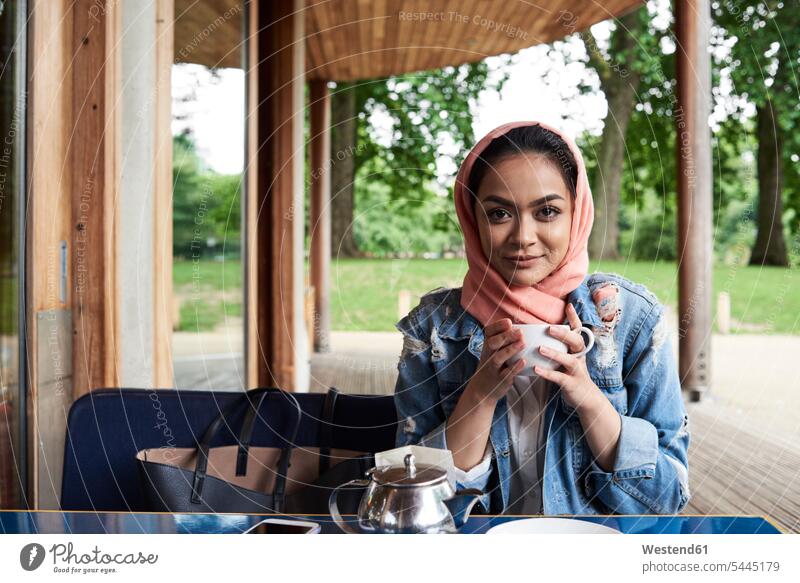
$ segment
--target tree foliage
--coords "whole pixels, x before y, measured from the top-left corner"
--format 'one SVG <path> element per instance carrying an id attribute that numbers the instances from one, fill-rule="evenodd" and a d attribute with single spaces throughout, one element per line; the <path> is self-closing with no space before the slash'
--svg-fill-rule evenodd
<path id="1" fill-rule="evenodd" d="M 800 110 L 797 106 L 798 88 L 797 70 L 800 63 L 800 12 L 796 1 L 760 0 L 726 0 L 712 3 L 713 16 L 717 28 L 714 38 L 714 71 L 720 85 L 730 84 L 733 99 L 729 98 L 725 104 L 731 116 L 740 121 L 739 130 L 747 136 L 762 168 L 758 174 L 759 200 L 754 205 L 760 215 L 764 210 L 780 215 L 774 219 L 777 223 L 771 233 L 760 233 L 754 249 L 760 261 L 766 257 L 784 256 L 778 263 L 786 263 L 784 244 L 780 237 L 791 240 L 790 233 L 800 230 L 800 176 L 796 168 L 800 146 Z M 774 221 L 769 216 L 758 218 L 759 230 L 766 230 Z M 715 95 L 718 108 L 723 106 L 719 90 Z M 759 123 L 749 123 L 754 109 Z M 763 198 L 770 196 L 776 200 L 766 204 Z M 781 158 L 773 162 L 769 158 L 776 155 Z M 779 249 L 773 248 L 777 241 Z"/>
<path id="2" fill-rule="evenodd" d="M 352 88 L 356 91 L 357 131 L 355 191 L 355 236 L 361 250 L 373 254 L 439 252 L 457 245 L 459 230 L 454 218 L 451 188 L 454 171 L 474 142 L 472 110 L 480 92 L 485 89 L 500 90 L 505 77 L 490 79 L 491 71 L 486 62 L 481 62 L 433 71 L 403 75 L 360 83 Z M 449 171 L 442 171 L 441 164 L 449 158 L 451 162 Z M 438 181 L 444 175 L 446 186 Z"/>
<path id="3" fill-rule="evenodd" d="M 241 247 L 241 209 L 240 204 L 241 174 L 225 175 L 216 173 L 206 167 L 198 154 L 191 134 L 186 133 L 173 136 L 173 255 L 187 258 L 223 254 L 239 254 Z"/>
<path id="4" fill-rule="evenodd" d="M 758 142 L 754 129 L 753 107 L 778 92 L 781 126 L 787 133 L 784 163 L 786 174 L 784 190 L 786 234 L 797 231 L 800 224 L 798 213 L 797 132 L 793 131 L 798 117 L 796 81 L 792 75 L 781 81 L 781 71 L 788 75 L 800 62 L 798 12 L 779 2 L 764 3 L 753 0 L 735 2 L 726 0 L 712 4 L 714 26 L 711 31 L 713 103 L 715 114 L 712 135 L 714 221 L 714 246 L 718 259 L 746 262 L 754 236 L 759 189 L 755 165 Z M 675 259 L 677 182 L 675 115 L 676 80 L 673 28 L 654 29 L 651 23 L 646 34 L 640 35 L 634 66 L 641 76 L 637 102 L 626 136 L 626 152 L 621 190 L 620 226 L 622 255 L 640 259 Z M 604 91 L 610 90 L 609 76 L 621 74 L 620 67 L 623 57 L 614 49 L 613 36 L 618 28 L 613 33 L 607 50 L 591 46 L 587 34 L 583 35 L 589 55 L 588 64 L 598 71 Z M 583 136 L 581 142 L 589 162 L 590 175 L 596 179 L 596 152 L 600 146 L 597 137 Z M 643 16 L 653 17 L 655 3 L 650 2 Z M 783 53 L 784 60 L 775 57 Z"/>

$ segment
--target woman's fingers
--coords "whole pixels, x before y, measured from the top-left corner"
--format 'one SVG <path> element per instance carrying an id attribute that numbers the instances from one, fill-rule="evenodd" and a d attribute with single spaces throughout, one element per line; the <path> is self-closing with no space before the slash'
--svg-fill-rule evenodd
<path id="1" fill-rule="evenodd" d="M 499 333 L 510 329 L 512 324 L 510 318 L 505 318 L 489 323 L 484 329 L 484 334 L 486 338 L 493 336 Z"/>
<path id="2" fill-rule="evenodd" d="M 517 329 L 510 329 L 487 338 L 485 342 L 490 350 L 494 352 L 515 341 L 521 339 L 522 335 L 521 331 Z"/>
<path id="3" fill-rule="evenodd" d="M 520 340 L 513 343 L 496 352 L 492 358 L 494 363 L 497 368 L 501 368 L 509 358 L 522 351 L 524 347 L 524 341 Z"/>
<path id="4" fill-rule="evenodd" d="M 527 363 L 523 358 L 513 363 L 508 362 L 499 369 L 492 369 L 491 374 L 486 377 L 485 386 L 491 387 L 491 390 L 498 398 L 502 396 L 512 384 L 513 380 L 522 370 Z"/>
<path id="5" fill-rule="evenodd" d="M 585 343 L 581 333 L 573 330 L 567 330 L 552 325 L 549 329 L 550 335 L 563 342 L 568 346 L 569 352 L 574 353 L 581 352 L 585 347 Z M 577 329 L 580 330 L 580 325 Z"/>
<path id="6" fill-rule="evenodd" d="M 519 374 L 525 366 L 526 362 L 525 359 L 520 359 L 514 363 L 509 365 L 502 378 L 502 382 L 504 386 L 509 386 L 513 382 L 513 378 Z"/>
<path id="7" fill-rule="evenodd" d="M 554 350 L 544 346 L 540 346 L 539 350 L 542 355 L 562 365 L 566 370 L 570 372 L 574 371 L 577 361 L 576 357 L 570 354 L 569 354 Z"/>
<path id="8" fill-rule="evenodd" d="M 557 371 L 547 369 L 537 366 L 534 367 L 534 372 L 547 380 L 551 381 L 561 387 L 565 386 L 571 377 L 564 373 Z"/>
<path id="9" fill-rule="evenodd" d="M 566 312 L 570 327 L 573 331 L 581 329 L 582 324 L 578 315 L 573 305 L 572 304 L 568 304 Z"/>

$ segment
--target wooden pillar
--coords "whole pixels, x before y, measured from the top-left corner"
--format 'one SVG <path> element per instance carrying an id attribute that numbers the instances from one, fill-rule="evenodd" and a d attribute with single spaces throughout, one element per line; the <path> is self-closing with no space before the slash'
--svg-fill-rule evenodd
<path id="1" fill-rule="evenodd" d="M 256 296 L 248 303 L 256 312 L 248 315 L 248 324 L 256 327 L 249 337 L 247 358 L 254 363 L 255 385 L 276 386 L 293 391 L 308 391 L 308 346 L 303 309 L 304 275 L 303 254 L 304 240 L 304 150 L 303 145 L 305 68 L 303 0 L 277 0 L 258 3 L 258 25 L 257 32 L 258 60 L 254 69 L 258 93 L 256 197 L 248 207 L 248 213 L 255 213 L 255 248 L 253 252 L 254 284 L 247 292 Z"/>
<path id="2" fill-rule="evenodd" d="M 677 131 L 678 183 L 679 328 L 679 369 L 683 390 L 688 391 L 691 401 L 698 401 L 710 385 L 710 360 L 712 305 L 712 168 L 710 130 L 708 124 L 711 95 L 711 77 L 710 56 L 707 50 L 711 22 L 709 0 L 676 0 L 675 7 L 677 43 L 676 64 L 678 95 L 678 107 L 674 113 Z"/>
<path id="3" fill-rule="evenodd" d="M 153 298 L 153 387 L 169 387 L 174 385 L 172 362 L 172 302 L 173 296 L 172 273 L 173 266 L 172 249 L 173 244 L 172 233 L 172 188 L 173 182 L 172 163 L 171 98 L 171 71 L 174 58 L 174 0 L 156 0 L 156 71 L 154 139 L 154 187 Z"/>
<path id="4" fill-rule="evenodd" d="M 331 244 L 330 171 L 331 158 L 330 123 L 330 98 L 326 80 L 316 80 L 309 83 L 310 106 L 310 174 L 311 183 L 310 224 L 311 245 L 310 254 L 311 284 L 314 288 L 314 351 L 319 352 L 330 352 L 330 325 L 329 292 Z"/>
<path id="5" fill-rule="evenodd" d="M 120 13 L 118 3 L 111 0 L 78 0 L 73 3 L 74 16 L 72 40 L 74 59 L 72 66 L 73 97 L 72 102 L 73 132 L 70 139 L 70 154 L 72 173 L 72 232 L 76 243 L 71 257 L 74 276 L 73 325 L 73 359 L 74 393 L 77 397 L 97 388 L 117 386 L 118 353 L 117 266 L 117 227 L 119 218 L 114 198 L 119 191 L 119 153 L 120 112 L 118 106 L 120 89 Z"/>
<path id="6" fill-rule="evenodd" d="M 244 345 L 246 380 L 246 389 L 259 387 L 259 371 L 261 360 L 257 323 L 258 307 L 258 264 L 256 219 L 259 205 L 258 163 L 260 152 L 258 143 L 259 113 L 259 71 L 265 70 L 260 61 L 258 35 L 260 20 L 258 2 L 251 1 L 246 4 L 247 9 L 244 16 L 245 42 L 245 108 L 246 112 L 245 135 L 245 144 L 244 194 L 242 199 L 243 219 L 243 240 L 242 259 L 244 266 L 244 280 L 245 298 L 243 311 L 245 324 Z"/>

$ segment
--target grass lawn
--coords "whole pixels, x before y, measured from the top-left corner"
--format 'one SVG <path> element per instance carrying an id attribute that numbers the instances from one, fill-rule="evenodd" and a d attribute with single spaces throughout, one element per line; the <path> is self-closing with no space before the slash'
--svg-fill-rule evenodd
<path id="1" fill-rule="evenodd" d="M 175 259 L 173 265 L 173 283 L 176 296 L 181 299 L 179 325 L 178 330 L 191 332 L 208 331 L 213 330 L 229 318 L 242 316 L 242 301 L 243 277 L 240 260 L 215 261 L 210 259 L 198 261 Z"/>
<path id="2" fill-rule="evenodd" d="M 398 318 L 398 295 L 401 289 L 412 292 L 412 306 L 416 304 L 420 295 L 439 286 L 460 286 L 467 268 L 466 260 L 385 259 L 338 259 L 331 264 L 331 291 L 332 329 L 339 330 L 393 331 Z M 737 322 L 745 325 L 741 331 L 768 333 L 800 333 L 800 294 L 796 291 L 800 283 L 800 272 L 796 269 L 717 266 L 713 275 L 713 299 L 721 291 L 727 291 L 731 297 L 731 308 L 735 331 Z M 222 291 L 224 282 L 226 295 L 241 289 L 240 263 L 233 261 L 220 262 L 204 261 L 194 267 L 191 262 L 175 261 L 175 286 L 191 293 L 196 286 L 200 294 Z M 633 262 L 594 262 L 589 271 L 614 272 L 646 286 L 677 313 L 677 265 L 673 263 Z M 203 309 L 218 311 L 218 316 L 197 318 L 204 322 L 223 320 L 222 301 L 211 302 Z M 241 306 L 228 301 L 229 316 L 241 311 Z M 193 308 L 190 315 L 193 319 L 187 329 L 196 329 L 197 324 Z"/>
<path id="3" fill-rule="evenodd" d="M 0 335 L 16 335 L 18 330 L 19 307 L 18 296 L 18 279 L 12 276 L 0 277 Z"/>
<path id="4" fill-rule="evenodd" d="M 176 289 L 188 287 L 190 292 L 196 287 L 202 290 L 235 290 L 242 288 L 243 274 L 240 260 L 229 260 L 219 261 L 208 259 L 204 259 L 195 263 L 191 260 L 180 260 L 176 258 L 173 264 L 173 283 Z"/>

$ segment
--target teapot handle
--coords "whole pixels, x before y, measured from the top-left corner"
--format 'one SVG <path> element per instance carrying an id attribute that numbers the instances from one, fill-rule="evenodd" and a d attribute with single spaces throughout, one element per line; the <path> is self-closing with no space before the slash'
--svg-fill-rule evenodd
<path id="1" fill-rule="evenodd" d="M 360 534 L 363 532 L 370 532 L 374 529 L 369 528 L 365 528 L 359 525 L 359 528 L 354 528 L 344 520 L 339 510 L 337 501 L 340 490 L 351 486 L 362 487 L 367 487 L 371 480 L 359 479 L 354 479 L 335 488 L 331 493 L 329 500 L 329 511 L 333 520 L 345 533 L 352 534 Z"/>
<path id="2" fill-rule="evenodd" d="M 471 511 L 474 506 L 485 493 L 480 490 L 472 488 L 459 490 L 450 498 L 444 501 L 453 518 L 456 528 L 459 529 L 465 525 Z"/>

